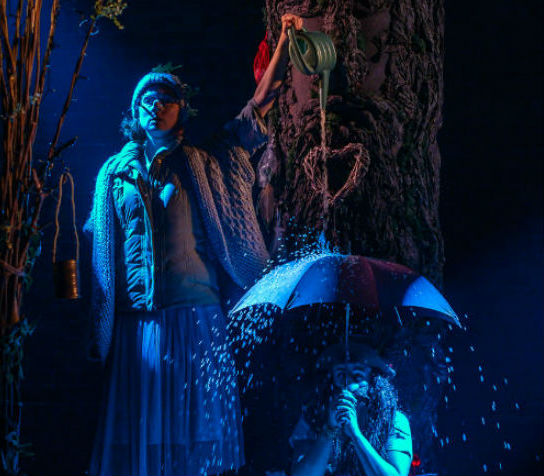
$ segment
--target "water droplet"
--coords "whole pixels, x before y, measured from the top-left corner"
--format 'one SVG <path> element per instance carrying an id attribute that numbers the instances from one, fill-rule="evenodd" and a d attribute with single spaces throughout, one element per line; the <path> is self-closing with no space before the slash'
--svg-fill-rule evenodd
<path id="1" fill-rule="evenodd" d="M 494 400 L 491 405 L 491 407 L 492 411 L 496 411 L 496 403 Z"/>
<path id="2" fill-rule="evenodd" d="M 462 439 L 465 443 L 467 441 L 467 437 L 465 433 L 463 433 L 462 435 Z"/>
<path id="3" fill-rule="evenodd" d="M 484 472 L 487 472 L 487 465 L 485 464 L 484 463 L 482 467 Z"/>
<path id="4" fill-rule="evenodd" d="M 482 415 L 481 420 L 482 425 L 485 425 L 486 423 L 485 419 Z"/>

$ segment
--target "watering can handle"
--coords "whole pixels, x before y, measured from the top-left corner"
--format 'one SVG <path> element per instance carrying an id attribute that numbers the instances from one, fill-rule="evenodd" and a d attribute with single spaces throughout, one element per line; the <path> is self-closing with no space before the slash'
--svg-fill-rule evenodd
<path id="1" fill-rule="evenodd" d="M 296 39 L 296 31 L 293 25 L 288 28 L 288 34 L 290 45 L 289 50 L 293 52 L 295 58 L 291 58 L 297 68 L 303 71 L 307 74 L 314 74 L 315 72 L 313 68 L 307 64 L 303 57 Z M 304 28 L 302 28 L 303 33 L 308 31 Z"/>

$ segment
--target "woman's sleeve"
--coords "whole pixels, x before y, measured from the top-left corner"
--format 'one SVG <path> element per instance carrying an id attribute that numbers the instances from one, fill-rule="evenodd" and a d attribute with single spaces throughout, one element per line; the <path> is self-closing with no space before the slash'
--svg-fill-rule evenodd
<path id="1" fill-rule="evenodd" d="M 231 175 L 238 181 L 239 177 L 251 187 L 255 180 L 255 175 L 251 161 L 251 157 L 267 142 L 266 129 L 252 98 L 237 116 L 226 124 L 201 145 L 202 149 L 217 160 L 224 173 Z"/>
<path id="2" fill-rule="evenodd" d="M 246 105 L 236 117 L 225 124 L 219 134 L 222 140 L 228 144 L 227 147 L 241 147 L 247 151 L 251 156 L 267 142 L 267 135 L 266 126 L 263 119 L 260 114 L 253 98 L 251 98 Z"/>
<path id="3" fill-rule="evenodd" d="M 397 411 L 393 421 L 393 426 L 385 446 L 386 451 L 391 452 L 400 452 L 406 454 L 412 459 L 412 440 L 410 427 L 408 419 L 403 413 Z"/>
<path id="4" fill-rule="evenodd" d="M 301 415 L 289 439 L 290 446 L 294 448 L 297 444 L 301 443 L 305 443 L 309 441 L 315 441 L 317 438 L 317 434 L 315 433 L 307 422 L 303 415 Z"/>

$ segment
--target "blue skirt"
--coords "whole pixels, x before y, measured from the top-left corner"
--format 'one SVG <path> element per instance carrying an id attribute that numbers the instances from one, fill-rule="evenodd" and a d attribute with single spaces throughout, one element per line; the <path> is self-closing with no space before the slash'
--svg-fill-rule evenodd
<path id="1" fill-rule="evenodd" d="M 225 318 L 220 307 L 215 306 L 181 306 L 153 312 L 117 314 L 109 364 L 109 383 L 90 464 L 90 473 L 98 475 L 195 475 L 218 474 L 227 470 L 237 470 L 244 462 L 240 408 L 234 362 L 227 343 Z"/>

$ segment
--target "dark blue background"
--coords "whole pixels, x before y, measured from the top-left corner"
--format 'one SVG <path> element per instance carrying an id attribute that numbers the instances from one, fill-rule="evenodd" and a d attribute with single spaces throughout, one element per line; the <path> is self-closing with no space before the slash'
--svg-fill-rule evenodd
<path id="1" fill-rule="evenodd" d="M 442 174 L 441 217 L 446 247 L 445 294 L 459 313 L 468 315 L 469 333 L 452 338 L 457 392 L 449 392 L 449 403 L 441 406 L 442 474 L 474 474 L 499 472 L 499 461 L 505 474 L 543 473 L 544 443 L 543 332 L 542 107 L 542 43 L 536 28 L 543 22 L 539 2 L 475 1 L 446 1 L 446 41 L 444 125 L 439 137 L 443 159 Z M 158 63 L 184 64 L 180 74 L 185 81 L 200 87 L 201 92 L 192 102 L 199 111 L 188 132 L 197 141 L 235 115 L 253 93 L 252 61 L 264 31 L 260 2 L 176 1 L 132 1 L 122 20 L 124 31 L 103 20 L 99 34 L 92 38 L 82 72 L 87 79 L 79 82 L 63 133 L 63 141 L 78 135 L 77 145 L 62 155 L 75 176 L 79 226 L 87 216 L 95 175 L 105 158 L 118 150 L 124 141 L 118 131 L 121 113 L 128 107 L 133 87 L 140 76 Z M 44 252 L 37 267 L 32 288 L 26 299 L 26 315 L 37 322 L 37 329 L 26 345 L 23 421 L 23 439 L 32 443 L 35 456 L 24 463 L 29 474 L 76 474 L 84 471 L 89 455 L 100 396 L 100 367 L 85 361 L 86 312 L 89 304 L 89 242 L 82 240 L 83 299 L 76 303 L 57 302 L 53 297 L 50 254 L 53 231 L 50 202 L 44 213 Z M 88 8 L 87 2 L 65 1 L 62 10 L 36 148 L 37 154 L 44 154 L 53 131 L 84 33 L 78 11 Z M 68 226 L 61 239 L 62 253 L 69 255 L 71 243 Z M 479 365 L 483 368 L 484 382 L 480 381 Z M 511 443 L 511 451 L 504 449 L 504 442 Z M 430 439 L 433 435 L 413 435 Z"/>

